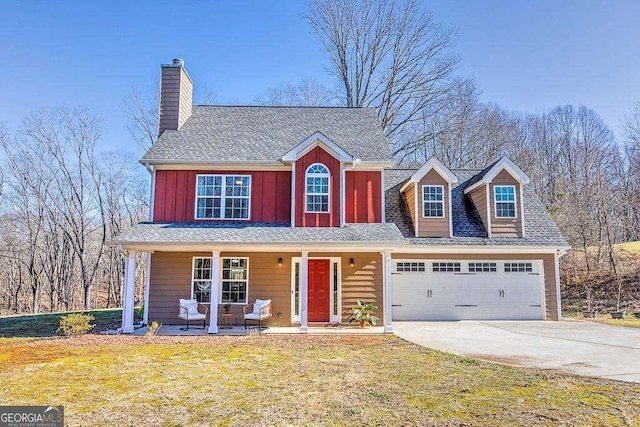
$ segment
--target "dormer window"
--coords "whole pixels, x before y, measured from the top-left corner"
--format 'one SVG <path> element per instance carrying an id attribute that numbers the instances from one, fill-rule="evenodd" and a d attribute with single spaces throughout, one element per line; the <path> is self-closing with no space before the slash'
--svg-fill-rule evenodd
<path id="1" fill-rule="evenodd" d="M 440 185 L 422 185 L 423 201 L 423 218 L 444 218 L 444 186 Z"/>
<path id="2" fill-rule="evenodd" d="M 329 213 L 329 182 L 330 174 L 328 168 L 324 165 L 320 163 L 310 165 L 306 172 L 306 213 Z"/>
<path id="3" fill-rule="evenodd" d="M 516 218 L 516 210 L 515 201 L 516 197 L 515 186 L 510 185 L 506 186 L 501 186 L 495 185 L 494 190 L 495 214 L 496 218 Z"/>

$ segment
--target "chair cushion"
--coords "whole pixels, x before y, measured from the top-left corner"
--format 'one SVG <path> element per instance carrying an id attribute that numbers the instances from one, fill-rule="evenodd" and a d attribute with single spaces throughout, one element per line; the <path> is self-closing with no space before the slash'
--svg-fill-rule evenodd
<path id="1" fill-rule="evenodd" d="M 248 313 L 244 315 L 245 320 L 246 319 L 255 320 L 259 320 L 259 315 L 256 313 Z"/>
<path id="2" fill-rule="evenodd" d="M 201 313 L 197 312 L 194 314 L 181 314 L 180 313 L 179 318 L 192 321 L 195 320 L 202 320 L 206 319 L 206 315 L 205 315 Z"/>
<path id="3" fill-rule="evenodd" d="M 190 318 L 196 318 L 192 316 L 195 316 L 200 315 L 204 317 L 205 316 L 198 312 L 198 303 L 196 299 L 180 299 L 181 313 L 182 315 L 183 311 L 183 310 L 187 312 L 188 313 Z"/>
<path id="4" fill-rule="evenodd" d="M 269 300 L 265 300 L 257 299 L 256 300 L 253 307 L 253 313 L 258 314 L 259 314 L 260 308 L 264 306 L 265 305 L 267 305 L 272 302 L 271 301 L 269 298 Z"/>

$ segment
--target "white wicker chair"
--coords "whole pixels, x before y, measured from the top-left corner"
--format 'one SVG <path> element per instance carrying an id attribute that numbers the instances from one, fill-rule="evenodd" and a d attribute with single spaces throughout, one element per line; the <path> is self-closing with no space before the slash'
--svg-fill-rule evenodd
<path id="1" fill-rule="evenodd" d="M 203 304 L 199 304 L 196 299 L 179 299 L 179 318 L 185 320 L 187 325 L 186 328 L 181 328 L 181 330 L 189 331 L 189 321 L 203 321 L 203 325 L 202 329 L 206 329 L 206 322 L 208 310 L 208 306 Z M 198 305 L 204 307 L 204 313 L 200 312 L 198 309 Z"/>
<path id="2" fill-rule="evenodd" d="M 255 303 L 251 303 L 243 307 L 244 321 L 245 330 L 247 327 L 247 320 L 258 321 L 258 328 L 261 329 L 261 322 L 264 320 L 272 317 L 271 308 L 271 300 L 264 300 L 256 299 Z"/>

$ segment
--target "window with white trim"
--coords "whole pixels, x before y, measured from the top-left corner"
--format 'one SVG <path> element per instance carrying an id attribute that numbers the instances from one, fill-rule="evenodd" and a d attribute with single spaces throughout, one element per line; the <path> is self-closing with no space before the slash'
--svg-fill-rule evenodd
<path id="1" fill-rule="evenodd" d="M 424 262 L 396 262 L 396 272 L 426 272 L 426 267 Z"/>
<path id="2" fill-rule="evenodd" d="M 510 185 L 504 186 L 495 185 L 494 190 L 495 216 L 498 218 L 516 218 L 516 203 L 515 201 L 516 197 L 515 186 Z"/>
<path id="3" fill-rule="evenodd" d="M 192 290 L 192 298 L 193 298 L 202 303 L 209 303 L 211 300 L 211 258 L 195 257 L 193 261 Z"/>
<path id="4" fill-rule="evenodd" d="M 507 272 L 532 272 L 532 263 L 528 262 L 514 262 L 512 263 L 504 263 L 504 271 Z"/>
<path id="5" fill-rule="evenodd" d="M 444 186 L 440 185 L 422 185 L 423 199 L 423 218 L 433 217 L 440 218 L 444 217 Z"/>
<path id="6" fill-rule="evenodd" d="M 432 271 L 435 272 L 460 272 L 461 270 L 461 263 L 459 262 L 434 262 L 432 265 Z"/>
<path id="7" fill-rule="evenodd" d="M 468 271 L 471 272 L 496 272 L 497 270 L 497 264 L 494 262 L 470 262 L 468 266 Z"/>
<path id="8" fill-rule="evenodd" d="M 222 258 L 222 269 L 221 292 L 221 303 L 239 303 L 246 304 L 248 292 L 248 258 Z"/>
<path id="9" fill-rule="evenodd" d="M 247 175 L 197 175 L 196 182 L 196 206 L 195 219 L 249 219 L 251 176 Z"/>
<path id="10" fill-rule="evenodd" d="M 315 163 L 308 167 L 306 171 L 306 213 L 329 213 L 329 197 L 330 193 L 329 188 L 330 174 L 328 168 L 324 165 L 320 163 Z"/>

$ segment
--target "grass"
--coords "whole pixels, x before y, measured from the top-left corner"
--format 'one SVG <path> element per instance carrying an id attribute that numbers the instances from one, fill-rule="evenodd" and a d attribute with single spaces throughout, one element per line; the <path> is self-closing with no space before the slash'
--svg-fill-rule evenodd
<path id="1" fill-rule="evenodd" d="M 0 337 L 10 338 L 15 337 L 49 337 L 54 336 L 59 325 L 60 317 L 70 313 L 55 313 L 51 314 L 45 314 L 18 316 L 0 317 Z M 109 329 L 116 329 L 121 325 L 122 313 L 122 309 L 103 309 L 79 312 L 90 314 L 95 317 L 95 325 L 94 332 L 98 332 Z"/>
<path id="2" fill-rule="evenodd" d="M 594 318 L 585 318 L 582 313 L 572 312 L 564 312 L 562 316 L 566 317 L 589 321 L 614 326 L 637 328 L 640 328 L 640 319 L 636 318 L 632 313 L 627 313 L 624 319 L 613 319 L 610 315 L 606 313 L 598 314 L 598 317 Z"/>
<path id="3" fill-rule="evenodd" d="M 32 339 L 20 338 L 0 339 L 0 400 L 4 405 L 23 404 L 63 404 L 68 425 L 443 425 L 504 426 L 519 425 L 640 425 L 640 388 L 633 384 L 495 364 L 424 349 L 392 336 L 357 336 L 135 337 L 90 335 L 76 338 Z"/>
<path id="4" fill-rule="evenodd" d="M 640 241 L 633 241 L 635 242 L 630 242 L 620 243 L 613 246 L 617 249 L 621 249 L 631 254 L 633 254 L 640 255 Z"/>

